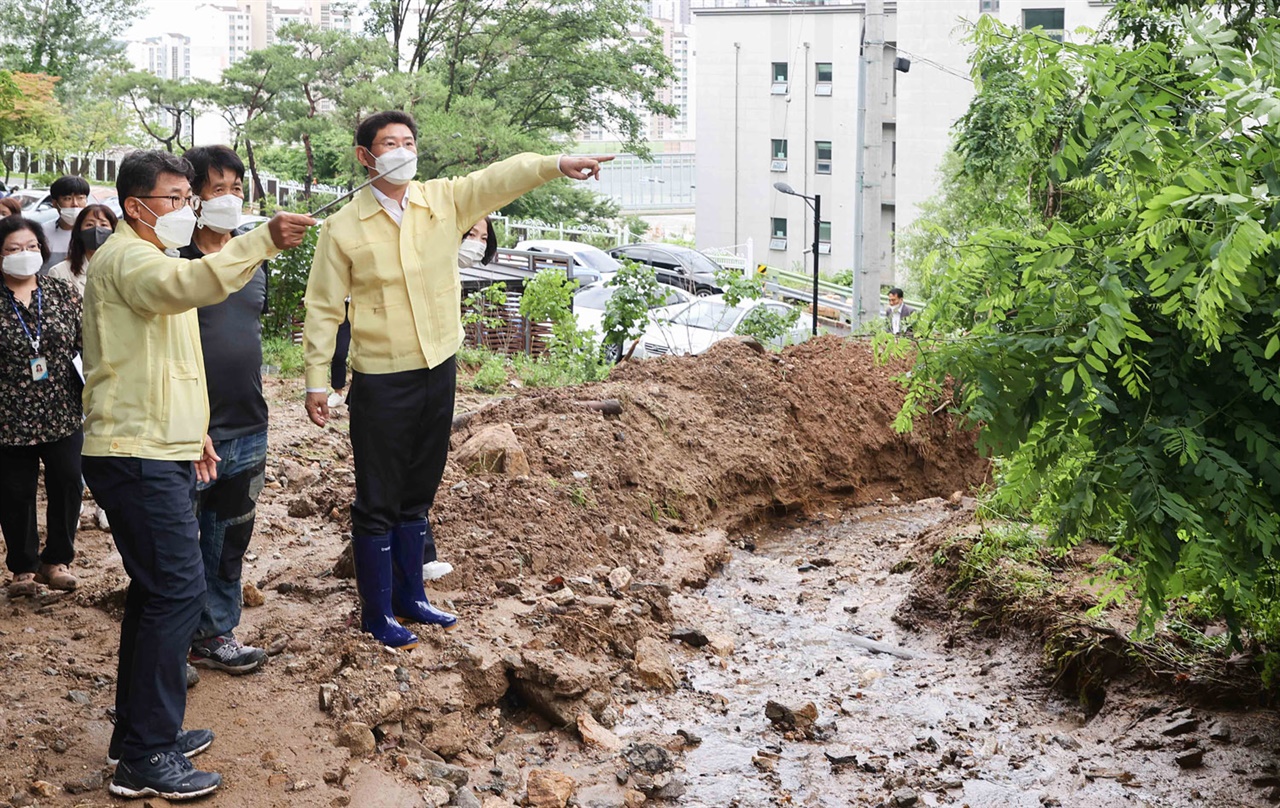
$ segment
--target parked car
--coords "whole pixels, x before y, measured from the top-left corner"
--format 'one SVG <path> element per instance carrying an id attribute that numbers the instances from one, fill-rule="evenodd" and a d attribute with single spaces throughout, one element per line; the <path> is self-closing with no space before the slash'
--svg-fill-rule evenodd
<path id="1" fill-rule="evenodd" d="M 668 355 L 694 355 L 703 353 L 714 343 L 737 334 L 737 328 L 752 309 L 761 306 L 786 316 L 793 308 L 776 300 L 743 300 L 736 306 L 729 306 L 720 295 L 712 295 L 695 300 L 669 317 L 653 321 L 639 341 L 639 345 L 633 354 L 634 358 Z M 770 345 L 780 348 L 787 344 L 803 341 L 809 333 L 803 324 L 798 322 Z"/>
<path id="2" fill-rule="evenodd" d="M 685 289 L 700 297 L 724 292 L 718 284 L 716 274 L 722 269 L 718 264 L 698 251 L 676 245 L 647 243 L 621 246 L 610 250 L 608 254 L 618 260 L 626 259 L 650 266 L 655 270 L 659 282 Z"/>
<path id="3" fill-rule="evenodd" d="M 606 304 L 613 295 L 615 290 L 609 279 L 587 285 L 574 294 L 573 309 L 580 330 L 593 330 L 597 339 L 602 339 L 604 331 L 603 324 Z M 694 300 L 690 293 L 676 287 L 665 287 L 666 294 L 664 300 L 657 306 L 649 310 L 649 324 L 668 317 Z M 617 364 L 625 354 L 630 344 L 621 345 L 613 344 L 606 348 L 605 357 L 608 362 Z"/>
<path id="4" fill-rule="evenodd" d="M 517 251 L 558 253 L 572 257 L 576 265 L 574 273 L 584 287 L 594 282 L 607 279 L 617 272 L 620 267 L 619 262 L 604 251 L 589 244 L 564 240 L 523 240 L 514 247 Z"/>
<path id="5" fill-rule="evenodd" d="M 21 189 L 11 194 L 22 203 L 24 217 L 41 224 L 57 219 L 58 214 L 49 195 L 49 189 Z M 123 215 L 116 192 L 110 188 L 90 188 L 89 203 L 107 205 L 119 219 Z"/>

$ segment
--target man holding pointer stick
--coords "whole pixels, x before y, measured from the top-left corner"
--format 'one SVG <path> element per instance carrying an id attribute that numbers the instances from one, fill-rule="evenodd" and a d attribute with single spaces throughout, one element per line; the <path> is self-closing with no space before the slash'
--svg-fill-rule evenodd
<path id="1" fill-rule="evenodd" d="M 406 112 L 392 111 L 376 113 L 357 126 L 355 155 L 374 180 L 322 226 L 307 289 L 304 340 L 308 415 L 319 427 L 328 423 L 327 379 L 338 326 L 343 322 L 344 302 L 349 295 L 353 374 L 348 400 L 356 480 L 352 539 L 363 630 L 391 648 L 413 648 L 419 639 L 399 621 L 454 627 L 457 618 L 430 605 L 423 588 L 422 564 L 436 559 L 428 514 L 443 474 L 449 444 L 456 378 L 455 354 L 463 340 L 460 312 L 461 285 L 456 256 L 461 239 L 479 219 L 538 186 L 563 176 L 581 180 L 596 176 L 609 157 L 518 155 L 463 177 L 416 182 L 416 123 Z"/>

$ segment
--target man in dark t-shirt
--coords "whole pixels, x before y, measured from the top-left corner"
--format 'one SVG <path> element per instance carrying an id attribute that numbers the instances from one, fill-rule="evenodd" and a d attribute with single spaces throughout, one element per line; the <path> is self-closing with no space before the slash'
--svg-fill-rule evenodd
<path id="1" fill-rule="evenodd" d="M 257 498 L 264 485 L 267 444 L 268 410 L 262 391 L 261 317 L 266 305 L 267 279 L 265 262 L 248 284 L 221 303 L 197 309 L 210 408 L 209 434 L 218 458 L 216 479 L 196 485 L 196 505 L 207 590 L 205 603 L 189 656 L 190 664 L 241 675 L 259 669 L 266 661 L 265 650 L 241 644 L 233 635 L 241 616 L 241 570 L 254 527 Z M 197 226 L 190 245 L 179 250 L 182 258 L 195 259 L 222 249 L 239 225 L 243 199 L 244 165 L 234 151 L 225 146 L 195 147 L 183 155 L 193 166 L 192 191 L 201 198 Z"/>

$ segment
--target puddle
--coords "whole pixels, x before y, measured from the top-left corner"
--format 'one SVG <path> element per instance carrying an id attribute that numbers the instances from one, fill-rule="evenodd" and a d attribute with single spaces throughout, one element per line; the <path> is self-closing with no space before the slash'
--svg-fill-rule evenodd
<path id="1" fill-rule="evenodd" d="M 1181 710 L 1174 701 L 1117 692 L 1091 721 L 1045 688 L 1033 650 L 1017 639 L 971 641 L 959 648 L 947 648 L 942 635 L 905 629 L 890 619 L 910 591 L 910 573 L 891 573 L 921 532 L 951 516 L 938 499 L 915 504 L 852 510 L 837 519 L 809 524 L 755 539 L 755 551 L 737 550 L 724 570 L 701 591 L 683 591 L 670 598 L 677 624 L 735 637 L 736 649 L 728 659 L 682 646 L 672 648 L 687 681 L 674 695 L 642 697 L 614 730 L 624 739 L 685 730 L 702 738 L 684 752 L 673 802 L 690 808 L 738 806 L 965 805 L 974 807 L 1270 805 L 1259 782 L 1275 772 L 1272 753 L 1280 738 L 1273 712 L 1229 713 Z M 787 739 L 764 717 L 769 699 L 796 708 L 813 701 L 818 711 L 819 740 Z M 1197 731 L 1173 738 L 1163 733 L 1173 719 L 1192 715 L 1200 721 Z M 1182 770 L 1174 758 L 1195 747 L 1205 749 L 1204 767 Z M 1214 726 L 1219 740 L 1207 737 Z"/>

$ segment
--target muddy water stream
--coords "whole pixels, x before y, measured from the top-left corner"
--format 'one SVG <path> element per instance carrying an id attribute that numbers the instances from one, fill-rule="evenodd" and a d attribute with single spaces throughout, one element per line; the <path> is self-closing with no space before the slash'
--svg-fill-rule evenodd
<path id="1" fill-rule="evenodd" d="M 685 751 L 665 795 L 682 806 L 821 806 L 966 805 L 978 808 L 1037 806 L 1212 806 L 1267 805 L 1280 798 L 1275 763 L 1280 736 L 1274 712 L 1216 713 L 1182 706 L 1170 699 L 1113 687 L 1101 711 L 1090 719 L 1050 690 L 1033 648 L 1020 638 L 948 640 L 936 631 L 904 629 L 891 619 L 911 590 L 910 572 L 892 572 L 922 532 L 952 515 L 940 500 L 852 510 L 832 519 L 802 520 L 794 528 L 748 539 L 705 590 L 680 592 L 671 598 L 677 624 L 734 638 L 736 649 L 727 657 L 681 645 L 672 649 L 685 680 L 674 695 L 641 698 L 615 730 L 625 741 L 641 735 L 689 733 L 702 739 Z M 765 716 L 770 699 L 796 710 L 811 701 L 819 714 L 808 738 L 783 734 Z M 1182 768 L 1176 759 L 1196 752 L 1203 751 L 1203 764 Z"/>

